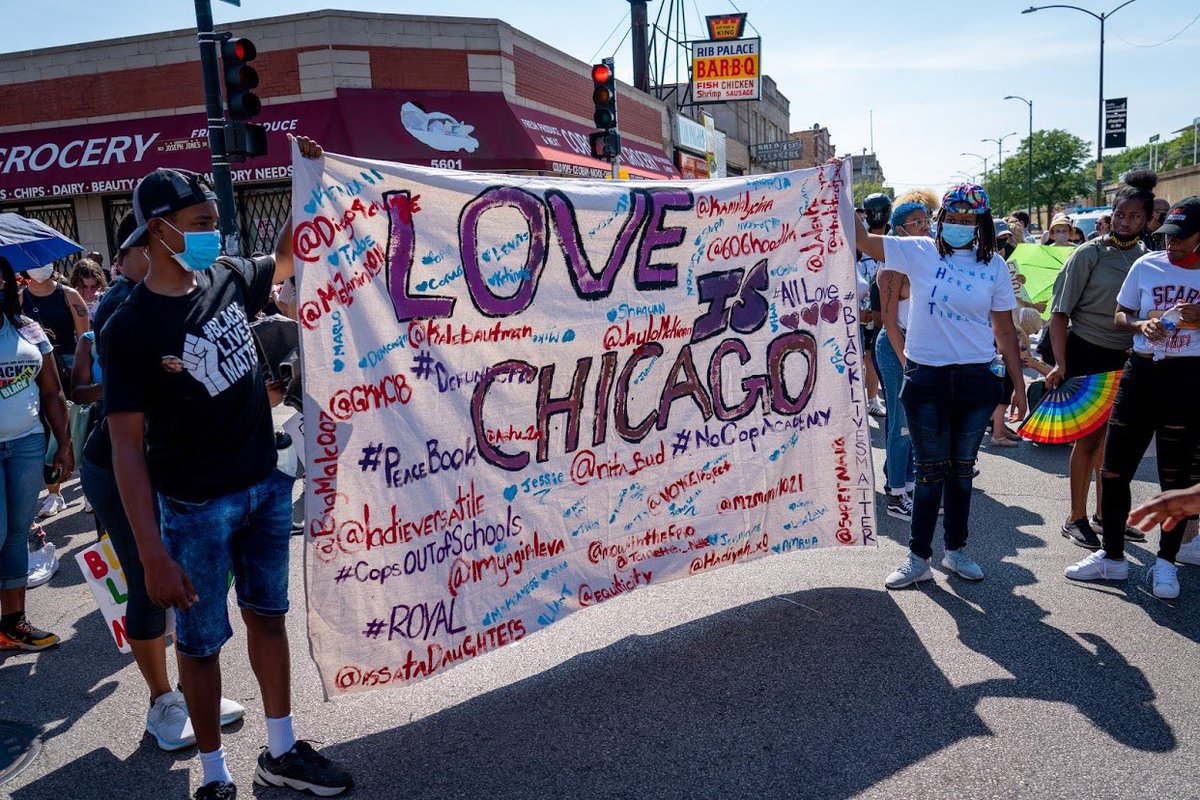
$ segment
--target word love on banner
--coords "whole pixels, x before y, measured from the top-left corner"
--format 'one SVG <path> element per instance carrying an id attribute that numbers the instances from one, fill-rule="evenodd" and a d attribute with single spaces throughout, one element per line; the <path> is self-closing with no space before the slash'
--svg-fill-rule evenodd
<path id="1" fill-rule="evenodd" d="M 307 161 L 294 153 L 294 236 L 304 361 L 308 620 L 313 653 L 329 696 L 412 683 L 524 638 L 573 612 L 652 585 L 781 552 L 874 543 L 873 492 L 857 330 L 852 214 L 845 172 L 836 166 L 757 177 L 694 182 L 637 183 L 531 178 L 443 171 L 336 156 Z"/>

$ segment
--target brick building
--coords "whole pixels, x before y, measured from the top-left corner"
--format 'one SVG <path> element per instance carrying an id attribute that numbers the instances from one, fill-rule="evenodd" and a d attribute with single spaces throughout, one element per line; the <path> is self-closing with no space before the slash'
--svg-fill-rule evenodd
<path id="1" fill-rule="evenodd" d="M 268 250 L 290 207 L 290 157 L 285 137 L 289 131 L 313 136 L 329 150 L 359 156 L 455 169 L 601 177 L 609 166 L 588 156 L 587 134 L 593 129 L 589 66 L 497 20 L 323 11 L 225 25 L 255 42 L 263 111 L 256 121 L 268 126 L 269 154 L 233 167 L 244 250 Z M 116 224 L 128 208 L 135 181 L 157 165 L 210 172 L 203 90 L 195 30 L 177 31 L 0 55 L 0 211 L 17 211 L 43 220 L 91 249 L 114 253 Z M 635 179 L 678 177 L 670 155 L 671 125 L 665 104 L 626 85 L 619 87 L 624 166 Z"/>

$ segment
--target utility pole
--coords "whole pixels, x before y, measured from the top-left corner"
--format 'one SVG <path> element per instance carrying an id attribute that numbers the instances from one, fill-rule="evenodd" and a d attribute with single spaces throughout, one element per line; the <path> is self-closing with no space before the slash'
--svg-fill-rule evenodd
<path id="1" fill-rule="evenodd" d="M 981 142 L 996 142 L 998 147 L 997 167 L 998 171 L 996 196 L 993 200 L 993 207 L 1002 208 L 1001 198 L 999 195 L 1003 192 L 1002 141 L 1012 135 L 1017 135 L 1016 131 L 995 139 L 987 138 L 982 139 Z"/>
<path id="2" fill-rule="evenodd" d="M 1020 12 L 1026 14 L 1050 8 L 1063 8 L 1082 12 L 1095 18 L 1100 24 L 1099 74 L 1098 118 L 1097 125 L 1097 146 L 1095 193 L 1095 202 L 1097 206 L 1103 204 L 1103 160 L 1104 138 L 1104 62 L 1105 28 L 1106 20 L 1135 0 L 1127 0 L 1107 13 L 1099 14 L 1079 6 L 1060 4 L 1032 7 Z"/>
<path id="3" fill-rule="evenodd" d="M 1015 99 L 1026 103 L 1028 107 L 1028 131 L 1029 131 L 1027 143 L 1028 147 L 1027 160 L 1027 210 L 1031 215 L 1033 211 L 1033 102 L 1021 96 L 1009 95 L 1003 99 Z"/>
<path id="4" fill-rule="evenodd" d="M 221 82 L 218 61 L 218 48 L 228 35 L 214 33 L 211 0 L 195 0 L 197 23 L 197 32 L 204 89 L 209 142 L 212 164 L 212 170 L 219 214 L 219 226 L 225 255 L 240 256 L 240 243 L 230 164 L 225 146 L 224 131 L 224 115 L 221 98 Z"/>
<path id="5" fill-rule="evenodd" d="M 647 0 L 629 0 L 631 7 L 631 24 L 632 34 L 631 39 L 633 58 L 634 85 L 636 89 L 649 93 L 650 89 L 649 70 L 649 53 L 647 36 L 648 30 L 648 19 Z"/>

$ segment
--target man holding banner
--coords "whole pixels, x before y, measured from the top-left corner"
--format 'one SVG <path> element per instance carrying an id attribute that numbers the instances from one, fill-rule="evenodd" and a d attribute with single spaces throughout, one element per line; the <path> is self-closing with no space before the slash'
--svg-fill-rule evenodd
<path id="1" fill-rule="evenodd" d="M 149 255 L 150 271 L 103 329 L 100 346 L 107 377 L 105 395 L 117 483 L 137 544 L 151 600 L 176 609 L 176 642 L 183 686 L 205 777 L 194 798 L 236 798 L 220 741 L 220 648 L 232 635 L 227 612 L 227 576 L 232 570 L 247 632 L 250 660 L 263 696 L 268 745 L 258 760 L 255 782 L 311 791 L 326 797 L 342 793 L 353 784 L 349 774 L 294 737 L 290 712 L 290 659 L 284 616 L 288 609 L 288 547 L 290 539 L 292 479 L 278 471 L 269 401 L 247 321 L 267 300 L 272 284 L 292 276 L 290 225 L 286 226 L 274 258 L 242 259 L 220 258 L 216 197 L 201 175 L 159 168 L 140 181 L 132 198 L 137 227 L 121 247 L 145 246 Z M 321 156 L 321 148 L 307 139 L 298 140 L 300 152 L 310 159 Z"/>

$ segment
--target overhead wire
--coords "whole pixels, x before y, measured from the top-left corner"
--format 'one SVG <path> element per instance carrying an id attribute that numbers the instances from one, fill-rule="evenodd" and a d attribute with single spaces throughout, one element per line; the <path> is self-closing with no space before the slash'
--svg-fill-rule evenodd
<path id="1" fill-rule="evenodd" d="M 594 62 L 596 57 L 600 55 L 610 40 L 626 21 L 630 16 L 631 12 L 626 12 L 621 18 L 613 29 L 589 60 Z M 620 44 L 618 44 L 614 51 L 620 48 Z"/>
<path id="2" fill-rule="evenodd" d="M 1152 44 L 1141 44 L 1127 40 L 1117 34 L 1112 34 L 1115 38 L 1128 45 L 1140 48 L 1154 48 L 1162 46 L 1172 41 L 1177 38 L 1185 32 L 1200 19 L 1200 14 L 1198 14 L 1182 28 L 1174 34 L 1159 42 Z"/>

